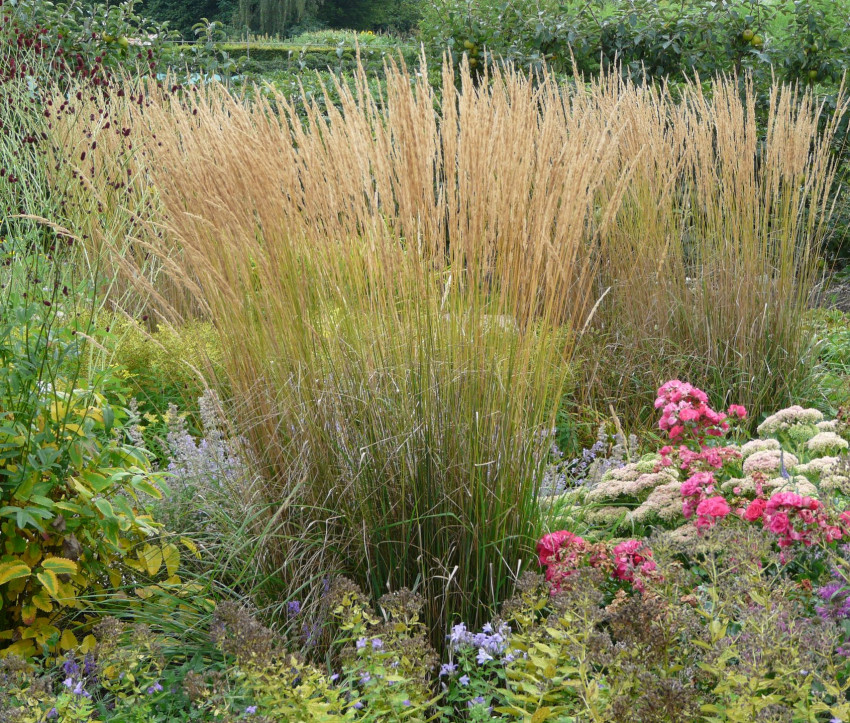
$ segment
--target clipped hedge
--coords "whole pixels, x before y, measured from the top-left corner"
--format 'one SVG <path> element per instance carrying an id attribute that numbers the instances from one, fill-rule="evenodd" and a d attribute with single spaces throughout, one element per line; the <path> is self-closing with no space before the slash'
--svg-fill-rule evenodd
<path id="1" fill-rule="evenodd" d="M 328 65 L 337 66 L 340 62 L 355 63 L 357 50 L 350 46 L 346 47 L 313 45 L 277 44 L 250 45 L 243 43 L 228 43 L 219 45 L 219 49 L 225 52 L 232 58 L 248 58 L 253 62 L 274 65 L 297 63 L 308 69 L 325 69 Z M 400 52 L 406 63 L 413 63 L 417 60 L 419 51 L 417 47 L 400 45 L 395 49 L 360 47 L 360 54 L 365 64 L 382 58 L 389 52 L 392 56 Z"/>

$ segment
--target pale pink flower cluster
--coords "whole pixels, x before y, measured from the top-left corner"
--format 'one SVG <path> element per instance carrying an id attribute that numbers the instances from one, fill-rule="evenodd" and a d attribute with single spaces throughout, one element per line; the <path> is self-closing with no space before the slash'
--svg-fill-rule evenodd
<path id="1" fill-rule="evenodd" d="M 687 474 L 692 474 L 699 471 L 705 471 L 721 469 L 727 462 L 741 458 L 741 451 L 735 446 L 703 447 L 697 452 L 684 445 L 674 448 L 668 445 L 663 447 L 660 451 L 661 456 L 660 467 L 670 467 L 678 462 L 678 466 Z"/>
<path id="2" fill-rule="evenodd" d="M 806 442 L 806 449 L 814 454 L 833 453 L 848 449 L 850 446 L 846 440 L 833 431 L 821 431 Z"/>
<path id="3" fill-rule="evenodd" d="M 783 462 L 786 469 L 790 469 L 796 466 L 799 462 L 798 458 L 794 455 L 790 453 L 784 453 L 780 450 L 772 449 L 768 449 L 752 454 L 744 460 L 743 467 L 744 474 L 750 475 L 757 472 L 767 473 L 779 471 Z"/>
<path id="4" fill-rule="evenodd" d="M 654 518 L 667 522 L 674 520 L 682 514 L 681 488 L 682 484 L 677 481 L 672 481 L 654 488 L 645 501 L 631 513 L 631 520 L 638 523 L 642 523 Z"/>
<path id="5" fill-rule="evenodd" d="M 640 496 L 646 491 L 675 480 L 675 476 L 663 471 L 640 474 L 635 477 L 632 473 L 617 474 L 618 470 L 612 472 L 609 479 L 602 481 L 585 495 L 585 502 L 599 502 L 605 500 L 611 500 L 621 497 L 635 498 Z"/>
<path id="6" fill-rule="evenodd" d="M 772 450 L 780 450 L 780 443 L 775 439 L 770 438 L 768 439 L 754 439 L 742 445 L 740 449 L 742 457 L 745 459 L 757 452 Z"/>

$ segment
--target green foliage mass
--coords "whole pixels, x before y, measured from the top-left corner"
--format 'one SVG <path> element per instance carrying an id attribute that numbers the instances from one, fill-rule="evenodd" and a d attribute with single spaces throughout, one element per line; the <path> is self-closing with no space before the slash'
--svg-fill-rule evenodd
<path id="1" fill-rule="evenodd" d="M 0 528 L 3 542 L 0 551 L 0 649 L 23 656 L 70 649 L 79 641 L 67 625 L 72 611 L 84 612 L 93 600 L 103 599 L 126 582 L 120 563 L 154 575 L 166 558 L 169 576 L 175 573 L 180 556 L 173 545 L 155 548 L 147 542 L 159 528 L 143 508 L 144 495 L 159 497 L 160 476 L 151 472 L 147 452 L 131 443 L 123 424 L 123 388 L 111 374 L 81 376 L 82 356 L 91 316 L 63 301 L 70 290 L 62 286 L 52 260 L 35 253 L 24 257 L 20 245 L 4 242 L 4 259 L 15 258 L 18 265 L 6 276 L 0 328 Z M 83 286 L 72 291 L 83 298 L 88 290 Z M 136 561 L 128 557 L 141 550 Z M 153 571 L 153 558 L 160 560 Z"/>

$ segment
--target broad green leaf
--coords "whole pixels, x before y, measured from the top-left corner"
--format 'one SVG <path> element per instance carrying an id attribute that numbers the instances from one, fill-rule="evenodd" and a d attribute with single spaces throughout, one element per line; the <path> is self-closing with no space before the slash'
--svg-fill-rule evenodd
<path id="1" fill-rule="evenodd" d="M 100 493 L 107 489 L 111 485 L 111 480 L 103 475 L 97 472 L 87 470 L 83 472 L 81 476 L 91 487 L 96 493 Z"/>
<path id="2" fill-rule="evenodd" d="M 107 519 L 112 520 L 116 518 L 113 508 L 109 501 L 105 499 L 98 499 L 94 501 L 94 504 L 97 508 Z"/>
<path id="3" fill-rule="evenodd" d="M 102 409 L 102 413 L 104 425 L 105 432 L 108 434 L 111 430 L 114 423 L 115 417 L 114 412 L 109 404 L 104 404 Z"/>
<path id="4" fill-rule="evenodd" d="M 131 484 L 133 488 L 143 492 L 157 499 L 162 499 L 162 494 L 160 490 L 156 488 L 153 484 L 141 475 L 135 475 L 131 480 Z"/>
<path id="5" fill-rule="evenodd" d="M 0 563 L 0 585 L 4 584 L 12 580 L 29 576 L 32 572 L 30 567 L 20 560 Z"/>

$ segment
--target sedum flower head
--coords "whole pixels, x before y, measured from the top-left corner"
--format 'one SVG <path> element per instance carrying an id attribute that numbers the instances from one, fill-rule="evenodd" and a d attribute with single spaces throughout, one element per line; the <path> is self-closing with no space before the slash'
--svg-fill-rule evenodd
<path id="1" fill-rule="evenodd" d="M 780 450 L 780 443 L 775 439 L 769 438 L 771 439 L 758 439 L 752 440 L 743 445 L 740 450 L 743 459 L 745 459 L 757 452 L 773 450 Z"/>
<path id="2" fill-rule="evenodd" d="M 788 453 L 782 454 L 780 450 L 775 450 L 771 449 L 752 454 L 743 462 L 743 470 L 746 475 L 750 475 L 756 472 L 770 473 L 779 471 L 784 457 L 784 464 L 786 469 L 792 468 L 799 464 L 799 460 L 795 455 Z"/>
<path id="3" fill-rule="evenodd" d="M 818 433 L 807 441 L 806 446 L 807 450 L 815 454 L 824 454 L 833 453 L 847 449 L 850 445 L 847 441 L 834 432 L 830 431 L 824 431 Z"/>
<path id="4" fill-rule="evenodd" d="M 759 436 L 768 437 L 788 430 L 796 424 L 815 425 L 823 420 L 823 415 L 819 410 L 811 408 L 804 408 L 799 405 L 794 405 L 777 412 L 763 421 L 757 429 Z"/>

